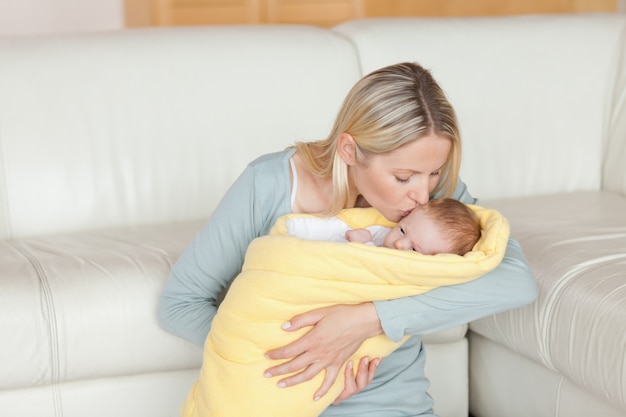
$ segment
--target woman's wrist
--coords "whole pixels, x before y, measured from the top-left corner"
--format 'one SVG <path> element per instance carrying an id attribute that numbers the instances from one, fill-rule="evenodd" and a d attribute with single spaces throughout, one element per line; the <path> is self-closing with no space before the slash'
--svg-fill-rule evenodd
<path id="1" fill-rule="evenodd" d="M 366 334 L 366 338 L 369 338 L 384 334 L 383 328 L 376 309 L 373 302 L 367 302 L 359 305 L 360 309 L 359 315 L 362 320 Z"/>

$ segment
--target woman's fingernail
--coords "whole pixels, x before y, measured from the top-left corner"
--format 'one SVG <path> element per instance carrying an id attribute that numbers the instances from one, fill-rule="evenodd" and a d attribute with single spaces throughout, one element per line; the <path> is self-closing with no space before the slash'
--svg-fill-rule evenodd
<path id="1" fill-rule="evenodd" d="M 271 378 L 272 376 L 273 375 L 269 372 L 265 372 L 264 375 L 265 378 Z"/>
<path id="2" fill-rule="evenodd" d="M 353 367 L 352 361 L 349 361 L 347 365 L 348 369 L 352 369 Z"/>
<path id="3" fill-rule="evenodd" d="M 314 399 L 314 401 L 319 401 L 321 398 L 321 396 L 316 396 Z"/>
<path id="4" fill-rule="evenodd" d="M 280 388 L 285 388 L 287 386 L 286 383 L 282 382 L 281 382 L 276 385 Z"/>
<path id="5" fill-rule="evenodd" d="M 289 322 L 284 323 L 281 327 L 283 329 L 289 329 L 291 327 L 291 323 Z"/>

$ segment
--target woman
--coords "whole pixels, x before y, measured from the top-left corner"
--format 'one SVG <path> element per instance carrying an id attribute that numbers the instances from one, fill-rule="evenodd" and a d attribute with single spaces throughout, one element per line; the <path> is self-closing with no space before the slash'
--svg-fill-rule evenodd
<path id="1" fill-rule="evenodd" d="M 267 234 L 278 217 L 289 212 L 334 215 L 344 208 L 373 206 L 392 222 L 396 222 L 433 197 L 451 197 L 467 203 L 476 203 L 458 177 L 460 162 L 460 139 L 454 110 L 431 75 L 417 64 L 404 63 L 377 70 L 361 79 L 348 94 L 328 138 L 319 142 L 297 143 L 294 148 L 261 157 L 250 164 L 228 191 L 205 226 L 175 264 L 160 299 L 159 316 L 163 328 L 202 346 L 209 331 L 219 294 L 240 271 L 247 247 L 254 238 Z M 518 243 L 510 240 L 505 258 L 497 269 L 470 283 L 437 289 L 423 295 L 382 302 L 332 306 L 296 316 L 282 327 L 291 332 L 311 325 L 311 330 L 296 342 L 267 353 L 268 357 L 285 362 L 266 371 L 265 377 L 277 378 L 277 386 L 286 388 L 312 378 L 325 371 L 325 381 L 313 397 L 318 398 L 324 395 L 346 361 L 366 339 L 383 333 L 392 340 L 398 341 L 406 334 L 416 335 L 382 362 L 377 358 L 362 358 L 355 378 L 348 372 L 344 375 L 345 389 L 323 416 L 432 416 L 432 401 L 426 392 L 429 384 L 424 375 L 424 357 L 419 336 L 532 302 L 536 294 L 534 281 Z"/>

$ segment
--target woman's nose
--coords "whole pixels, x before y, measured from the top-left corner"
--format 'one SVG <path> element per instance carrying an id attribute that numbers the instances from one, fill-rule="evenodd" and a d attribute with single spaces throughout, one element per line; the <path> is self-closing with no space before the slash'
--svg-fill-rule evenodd
<path id="1" fill-rule="evenodd" d="M 418 204 L 416 205 L 422 205 L 426 204 L 429 200 L 429 190 L 427 186 L 420 185 L 416 187 L 409 192 L 409 198 L 410 198 Z"/>

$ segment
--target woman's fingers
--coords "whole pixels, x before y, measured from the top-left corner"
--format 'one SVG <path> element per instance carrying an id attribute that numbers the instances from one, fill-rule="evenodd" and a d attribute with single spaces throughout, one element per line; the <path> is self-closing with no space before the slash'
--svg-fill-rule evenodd
<path id="1" fill-rule="evenodd" d="M 306 335 L 283 347 L 268 351 L 265 356 L 269 359 L 277 360 L 280 359 L 287 359 L 295 357 L 307 351 L 309 347 L 308 339 Z M 283 330 L 291 332 L 299 330 L 305 327 L 314 326 L 324 317 L 320 312 L 320 310 L 314 310 L 312 311 L 295 316 L 289 321 L 285 323 L 281 326 Z M 292 372 L 298 369 L 293 369 Z"/>
<path id="2" fill-rule="evenodd" d="M 354 374 L 353 368 L 352 361 L 349 361 L 345 369 L 344 374 L 344 388 L 343 390 L 333 403 L 333 405 L 338 405 L 344 400 L 348 398 L 352 395 L 357 392 L 357 386 Z"/>
<path id="3" fill-rule="evenodd" d="M 380 358 L 375 359 L 370 362 L 368 357 L 364 357 L 360 360 L 356 375 L 355 377 L 351 367 L 346 366 L 344 389 L 333 403 L 335 406 L 344 400 L 361 391 L 367 387 L 372 381 L 375 375 L 378 366 L 382 359 Z"/>
<path id="4" fill-rule="evenodd" d="M 291 373 L 304 368 L 303 371 L 280 380 L 277 383 L 278 387 L 284 388 L 299 384 L 313 379 L 319 373 L 325 370 L 325 377 L 323 382 L 319 389 L 314 393 L 314 400 L 318 400 L 328 393 L 339 373 L 339 367 L 335 366 L 327 366 L 326 368 L 320 363 L 311 363 L 307 355 L 303 354 L 293 360 L 269 369 L 265 372 L 265 377 L 269 377 Z M 381 358 L 377 358 L 371 361 L 367 357 L 363 357 L 359 362 L 356 374 L 354 373 L 353 368 L 352 361 L 348 361 L 344 373 L 344 389 L 332 404 L 338 404 L 344 400 L 361 391 L 371 383 L 374 377 Z"/>
<path id="5" fill-rule="evenodd" d="M 356 377 L 355 378 L 357 387 L 362 389 L 363 387 L 367 386 L 369 377 L 369 371 L 368 373 L 370 362 L 368 357 L 364 357 L 359 361 L 359 365 L 357 371 Z"/>
<path id="6" fill-rule="evenodd" d="M 366 357 L 361 359 L 356 377 L 356 381 L 359 391 L 365 388 L 373 379 L 375 375 L 377 367 L 381 360 L 379 357 L 371 361 Z"/>
<path id="7" fill-rule="evenodd" d="M 287 361 L 267 369 L 265 373 L 266 377 L 285 377 L 276 383 L 283 387 L 289 387 L 312 379 L 320 372 L 325 371 L 324 380 L 314 395 L 314 399 L 326 394 L 351 355 L 355 353 L 363 341 L 378 334 L 382 334 L 382 329 L 372 302 L 355 305 L 335 305 L 314 310 L 294 317 L 288 322 L 291 326 L 282 326 L 285 331 L 299 330 L 310 327 L 308 331 L 293 342 L 280 348 L 268 351 L 266 357 L 273 360 L 285 360 Z M 357 389 L 361 389 L 371 381 L 367 364 L 358 381 L 352 376 Z"/>
<path id="8" fill-rule="evenodd" d="M 286 387 L 295 385 L 307 381 L 311 379 L 320 372 L 324 370 L 324 366 L 319 363 L 313 362 L 309 359 L 307 354 L 303 354 L 290 361 L 268 369 L 264 374 L 265 377 L 270 378 L 274 376 L 289 374 L 302 370 L 301 372 L 282 379 L 277 382 L 279 387 Z"/>
<path id="9" fill-rule="evenodd" d="M 303 371 L 282 379 L 277 382 L 278 387 L 283 388 L 293 386 L 311 380 L 320 372 L 325 371 L 325 377 L 323 383 L 314 395 L 314 399 L 317 400 L 326 394 L 336 379 L 339 373 L 339 367 L 335 366 L 327 366 L 326 368 L 320 363 L 315 363 L 309 364 L 310 362 L 306 354 L 293 360 L 267 370 L 264 376 L 269 378 L 275 375 L 281 375 L 291 373 L 304 368 Z M 351 375 L 353 382 L 355 376 Z"/>
<path id="10" fill-rule="evenodd" d="M 287 359 L 297 357 L 307 352 L 307 345 L 306 340 L 304 335 L 303 337 L 291 343 L 280 348 L 275 349 L 268 351 L 265 355 L 266 358 L 274 360 Z M 298 369 L 286 369 L 286 372 L 272 372 L 273 375 L 278 375 L 294 371 Z M 279 368 L 275 367 L 271 369 Z"/>
<path id="11" fill-rule="evenodd" d="M 322 397 L 327 394 L 327 393 L 334 383 L 338 376 L 340 368 L 336 367 L 330 367 L 325 370 L 325 379 L 320 387 L 314 395 L 314 400 L 317 401 Z"/>
<path id="12" fill-rule="evenodd" d="M 292 317 L 290 321 L 283 324 L 282 327 L 284 330 L 291 331 L 299 330 L 299 329 L 317 324 L 324 316 L 324 309 L 316 309 Z"/>

